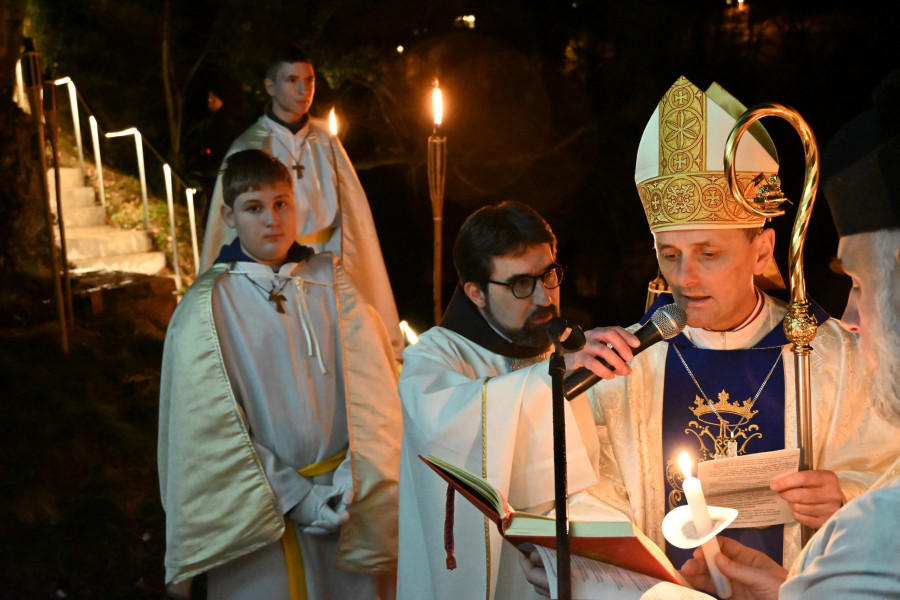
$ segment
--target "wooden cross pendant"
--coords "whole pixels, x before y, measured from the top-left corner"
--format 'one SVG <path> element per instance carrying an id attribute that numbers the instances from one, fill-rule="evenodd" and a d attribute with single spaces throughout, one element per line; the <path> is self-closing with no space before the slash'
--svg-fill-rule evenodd
<path id="1" fill-rule="evenodd" d="M 286 312 L 284 306 L 284 302 L 287 301 L 286 296 L 274 290 L 269 293 L 268 300 L 275 303 L 277 312 L 283 314 Z"/>
<path id="2" fill-rule="evenodd" d="M 304 166 L 300 164 L 298 163 L 300 162 L 295 162 L 295 164 L 291 167 L 295 172 L 297 176 L 298 179 L 302 179 L 303 175 Z"/>

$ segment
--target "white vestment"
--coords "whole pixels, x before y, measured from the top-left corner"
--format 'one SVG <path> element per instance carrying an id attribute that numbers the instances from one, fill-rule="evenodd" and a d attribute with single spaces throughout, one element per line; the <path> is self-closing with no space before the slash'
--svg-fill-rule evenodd
<path id="1" fill-rule="evenodd" d="M 494 523 L 488 525 L 490 540 L 490 572 L 486 573 L 485 518 L 466 499 L 457 494 L 453 532 L 457 569 L 447 570 L 444 542 L 447 485 L 416 456 L 435 455 L 481 476 L 485 467 L 487 478 L 518 510 L 550 509 L 554 496 L 551 389 L 547 360 L 513 359 L 497 354 L 444 327 L 435 327 L 421 335 L 417 344 L 406 348 L 399 387 L 404 416 L 400 485 L 400 552 L 398 564 L 398 596 L 401 600 L 486 598 L 486 576 L 490 576 L 490 598 L 518 600 L 536 595 L 517 563 L 517 550 L 501 538 Z M 597 441 L 585 398 L 565 404 L 569 495 L 596 483 Z M 486 397 L 486 457 L 483 453 L 482 398 Z"/>
<path id="2" fill-rule="evenodd" d="M 365 300 L 376 308 L 390 336 L 395 355 L 399 361 L 404 345 L 397 310 L 367 198 L 354 169 L 339 139 L 331 135 L 322 120 L 310 118 L 305 126 L 295 134 L 279 123 L 264 115 L 231 144 L 226 157 L 241 150 L 252 149 L 264 150 L 287 166 L 293 178 L 297 220 L 297 236 L 301 243 L 320 251 L 329 251 L 339 257 L 350 280 Z M 204 239 L 200 270 L 205 271 L 213 263 L 223 245 L 230 243 L 236 236 L 235 230 L 224 223 L 221 216 L 223 202 L 221 173 L 214 188 Z M 298 164 L 303 168 L 301 177 L 293 167 Z"/>
<path id="3" fill-rule="evenodd" d="M 869 491 L 849 503 L 832 516 L 803 549 L 780 593 L 781 600 L 817 600 L 821 598 L 835 598 L 854 600 L 877 598 L 900 598 L 900 538 L 897 534 L 900 523 L 900 459 Z"/>
<path id="4" fill-rule="evenodd" d="M 601 381 L 589 391 L 601 446 L 601 490 L 605 501 L 630 515 L 636 524 L 661 547 L 666 548 L 660 525 L 666 512 L 665 461 L 662 450 L 662 422 L 665 372 L 668 343 L 658 343 L 640 354 L 630 363 L 633 371 L 630 376 Z M 813 464 L 816 469 L 831 470 L 838 475 L 842 492 L 847 500 L 860 495 L 889 467 L 896 454 L 891 448 L 897 432 L 869 409 L 868 386 L 863 377 L 863 358 L 859 350 L 856 336 L 843 329 L 835 319 L 830 319 L 818 327 L 810 359 L 813 437 Z M 786 308 L 784 303 L 767 295 L 763 312 L 746 328 L 733 332 L 712 332 L 686 327 L 684 333 L 697 347 L 727 349 L 750 348 L 776 327 L 781 327 Z M 784 373 L 785 448 L 796 448 L 795 367 L 791 350 L 789 344 L 781 350 Z M 790 565 L 799 551 L 799 524 L 784 525 L 783 564 Z"/>
<path id="5" fill-rule="evenodd" d="M 286 564 L 280 541 L 285 526 L 296 526 L 283 516 L 316 484 L 345 483 L 356 491 L 348 522 L 335 534 L 318 536 L 298 531 L 309 598 L 375 598 L 375 576 L 390 575 L 395 569 L 399 407 L 389 340 L 373 308 L 359 300 L 333 255 L 324 254 L 282 266 L 277 275 L 267 266 L 252 262 L 217 264 L 190 288 L 173 316 L 167 335 L 161 386 L 159 459 L 161 492 L 167 519 L 166 582 L 176 582 L 207 571 L 210 598 L 287 598 Z M 349 446 L 347 457 L 337 470 L 310 477 L 299 476 L 298 469 L 330 459 Z M 273 288 L 282 299 L 283 314 L 269 298 Z"/>

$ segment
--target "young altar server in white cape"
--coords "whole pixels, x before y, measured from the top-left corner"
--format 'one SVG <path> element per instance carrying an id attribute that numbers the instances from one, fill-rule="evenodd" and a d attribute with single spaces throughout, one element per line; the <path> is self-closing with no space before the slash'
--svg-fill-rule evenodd
<path id="1" fill-rule="evenodd" d="M 232 243 L 223 247 L 215 264 L 192 285 L 177 308 L 167 332 L 161 380 L 158 460 L 162 501 L 166 512 L 166 583 L 175 584 L 206 572 L 209 599 L 384 598 L 391 588 L 396 564 L 397 490 L 400 417 L 390 340 L 373 307 L 362 301 L 331 253 L 318 254 L 295 242 L 295 208 L 290 175 L 282 163 L 258 149 L 231 154 L 223 178 L 223 220 L 239 234 Z"/>

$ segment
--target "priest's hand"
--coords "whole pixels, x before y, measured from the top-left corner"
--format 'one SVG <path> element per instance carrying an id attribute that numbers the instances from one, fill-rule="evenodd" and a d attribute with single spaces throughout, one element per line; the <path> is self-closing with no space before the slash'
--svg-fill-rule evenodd
<path id="1" fill-rule="evenodd" d="M 802 525 L 818 529 L 843 505 L 845 500 L 840 488 L 839 482 L 835 473 L 824 470 L 812 470 L 790 473 L 774 479 L 769 487 L 790 504 L 795 520 Z"/>
<path id="2" fill-rule="evenodd" d="M 575 353 L 564 355 L 567 372 L 580 368 L 586 368 L 598 376 L 605 379 L 612 379 L 617 375 L 621 376 L 631 374 L 631 368 L 625 363 L 633 359 L 632 349 L 641 344 L 638 338 L 632 333 L 623 328 L 615 326 L 607 328 L 595 328 L 585 332 L 586 343 L 583 349 Z M 597 357 L 603 358 L 613 369 L 608 368 L 598 361 Z"/>
<path id="3" fill-rule="evenodd" d="M 765 554 L 745 546 L 734 540 L 724 537 L 718 537 L 721 554 L 716 557 L 716 565 L 731 582 L 733 592 L 729 600 L 778 600 L 780 587 L 787 578 L 787 571 Z M 694 550 L 694 558 L 687 560 L 679 572 L 694 587 L 714 594 L 715 590 L 701 546 Z"/>
<path id="4" fill-rule="evenodd" d="M 289 511 L 288 516 L 301 526 L 301 530 L 307 533 L 318 535 L 334 532 L 349 519 L 348 506 L 352 502 L 353 490 L 341 485 L 336 486 L 324 485 L 314 485 L 295 507 Z"/>
<path id="5" fill-rule="evenodd" d="M 532 551 L 528 556 L 519 551 L 518 558 L 520 566 L 523 571 L 528 582 L 531 583 L 537 593 L 542 596 L 550 597 L 548 578 L 540 556 L 537 551 Z"/>

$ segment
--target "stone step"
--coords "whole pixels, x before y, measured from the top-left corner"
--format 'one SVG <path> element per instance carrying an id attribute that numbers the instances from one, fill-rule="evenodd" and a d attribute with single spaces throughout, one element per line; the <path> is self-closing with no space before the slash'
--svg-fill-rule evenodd
<path id="1" fill-rule="evenodd" d="M 112 256 L 73 259 L 70 252 L 69 261 L 75 264 L 76 272 L 101 271 L 113 271 L 151 275 L 155 275 L 166 269 L 166 256 L 161 252 L 141 252 Z"/>
<path id="2" fill-rule="evenodd" d="M 106 212 L 103 206 L 86 206 L 73 208 L 64 207 L 64 222 L 67 232 L 75 228 L 105 226 L 106 222 Z"/>
<path id="3" fill-rule="evenodd" d="M 62 199 L 64 218 L 66 213 L 70 209 L 96 205 L 96 193 L 93 187 L 89 186 L 80 186 L 82 187 L 63 188 Z M 50 192 L 51 210 L 55 213 L 57 209 L 56 200 L 55 188 L 51 187 Z"/>
<path id="4" fill-rule="evenodd" d="M 127 254 L 149 252 L 153 247 L 150 239 L 144 231 L 134 230 L 123 230 L 108 226 L 101 227 L 74 227 L 66 230 L 68 258 L 71 262 L 85 258 L 108 257 Z"/>
<path id="5" fill-rule="evenodd" d="M 76 188 L 84 186 L 84 175 L 79 167 L 75 167 L 60 168 L 60 178 L 61 188 L 65 194 L 66 189 Z M 53 169 L 48 169 L 47 174 L 47 180 L 49 189 L 53 195 L 55 188 L 55 177 Z"/>

